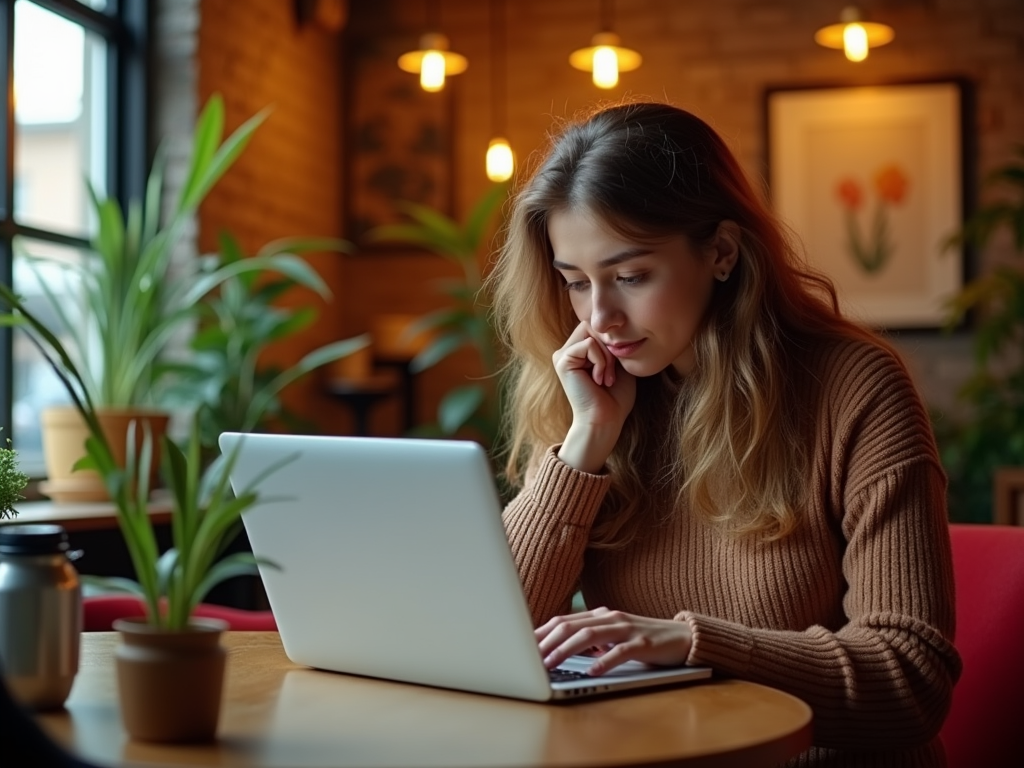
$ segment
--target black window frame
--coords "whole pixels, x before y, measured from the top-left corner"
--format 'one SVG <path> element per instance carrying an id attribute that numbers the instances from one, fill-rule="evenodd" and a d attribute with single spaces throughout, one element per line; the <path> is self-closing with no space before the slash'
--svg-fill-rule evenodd
<path id="1" fill-rule="evenodd" d="M 106 182 L 108 193 L 126 206 L 128 200 L 142 198 L 151 154 L 150 137 L 150 52 L 152 0 L 107 0 L 104 10 L 97 10 L 77 0 L 16 0 L 32 3 L 67 19 L 102 37 L 107 45 L 107 157 Z M 14 74 L 15 0 L 3 0 L 0 15 L 0 81 L 6 84 L 4 119 L 0 123 L 0 232 L 0 281 L 9 286 L 13 284 L 13 240 L 20 236 L 73 247 L 88 248 L 89 244 L 85 239 L 16 222 L 14 215 L 14 153 L 15 149 Z M 14 369 L 12 329 L 2 326 L 0 333 L 0 435 L 18 445 L 12 422 Z"/>

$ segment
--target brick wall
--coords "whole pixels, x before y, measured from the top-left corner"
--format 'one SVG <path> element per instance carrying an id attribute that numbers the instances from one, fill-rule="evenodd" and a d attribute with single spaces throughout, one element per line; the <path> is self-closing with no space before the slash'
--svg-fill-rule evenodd
<path id="1" fill-rule="evenodd" d="M 204 252 L 215 249 L 219 230 L 226 229 L 236 236 L 248 254 L 270 241 L 287 236 L 341 236 L 342 96 L 341 46 L 338 35 L 310 23 L 299 28 L 291 0 L 201 0 L 201 20 L 198 37 L 198 101 L 200 108 L 214 91 L 223 94 L 226 108 L 225 135 L 260 110 L 271 107 L 270 116 L 258 130 L 242 156 L 204 202 L 199 217 L 199 247 Z M 284 300 L 293 305 L 312 302 L 319 308 L 319 321 L 293 341 L 269 350 L 265 362 L 285 367 L 318 346 L 342 338 L 341 296 L 326 304 L 309 291 L 295 291 Z M 285 403 L 303 416 L 318 421 L 325 431 L 345 431 L 349 423 L 343 410 L 327 398 L 316 376 L 310 376 L 288 390 Z M 344 284 L 341 254 L 311 254 L 308 259 L 334 291 Z"/>
<path id="2" fill-rule="evenodd" d="M 763 92 L 770 86 L 812 84 L 858 84 L 954 76 L 970 79 L 975 88 L 976 179 L 1009 157 L 1015 143 L 1024 142 L 1024 4 L 1018 0 L 882 0 L 861 3 L 870 15 L 895 27 L 897 39 L 858 65 L 847 62 L 840 52 L 819 48 L 811 39 L 816 28 L 836 20 L 844 2 L 815 0 L 617 0 L 614 26 L 624 43 L 642 52 L 645 64 L 636 72 L 624 74 L 617 90 L 599 93 L 586 74 L 569 68 L 567 55 L 598 30 L 597 0 L 507 0 L 507 134 L 521 164 L 541 148 L 553 123 L 599 102 L 624 96 L 667 99 L 709 120 L 727 140 L 751 175 L 765 174 Z M 340 40 L 317 29 L 296 30 L 289 0 L 202 0 L 198 86 L 202 97 L 217 89 L 227 96 L 229 127 L 271 102 L 276 111 L 247 154 L 203 209 L 200 240 L 209 247 L 217 227 L 227 223 L 251 247 L 277 235 L 303 233 L 343 234 L 343 49 L 378 36 L 406 34 L 411 47 L 424 29 L 425 0 L 351 0 L 349 22 Z M 338 294 L 307 346 L 366 329 L 373 312 L 423 312 L 439 303 L 430 279 L 452 273 L 451 265 L 433 256 L 396 251 L 345 257 L 343 268 L 326 257 L 315 262 Z M 470 59 L 470 70 L 451 81 L 449 94 L 454 100 L 454 199 L 456 212 L 465 212 L 487 186 L 482 159 L 491 134 L 488 5 L 480 0 L 440 0 L 441 24 L 453 47 Z M 951 404 L 954 390 L 969 370 L 969 338 L 920 333 L 898 338 L 929 401 L 939 405 Z M 464 374 L 456 364 L 423 373 L 420 415 L 429 416 L 442 393 Z M 375 430 L 396 431 L 397 409 L 384 408 L 376 415 Z M 981 256 L 985 267 L 1007 256 L 1011 246 L 1001 241 Z M 344 419 L 335 405 L 322 411 L 329 422 L 343 428 Z M 321 404 L 309 385 L 294 400 Z"/>
<path id="3" fill-rule="evenodd" d="M 1016 0 L 883 0 L 861 3 L 871 18 L 893 25 L 897 37 L 891 45 L 873 51 L 865 62 L 853 65 L 839 52 L 822 48 L 812 41 L 815 29 L 837 20 L 844 2 L 813 0 L 718 0 L 711 4 L 676 0 L 619 0 L 615 5 L 614 26 L 624 43 L 643 53 L 642 68 L 622 75 L 618 88 L 600 93 L 585 74 L 569 67 L 568 52 L 587 43 L 598 27 L 598 3 L 591 0 L 507 0 L 507 135 L 521 163 L 542 148 L 552 125 L 598 103 L 623 97 L 666 99 L 707 119 L 725 137 L 751 176 L 765 176 L 764 93 L 768 87 L 819 84 L 851 85 L 956 76 L 970 80 L 975 88 L 976 178 L 1010 157 L 1014 144 L 1024 142 L 1024 4 Z M 482 160 L 491 135 L 488 6 L 476 0 L 443 0 L 442 25 L 454 48 L 470 58 L 469 70 L 451 81 L 457 105 L 455 174 L 457 210 L 464 211 L 486 186 Z M 931 333 L 903 333 L 897 338 L 928 401 L 938 406 L 951 406 L 956 389 L 970 371 L 970 340 L 964 334 L 951 338 Z M 425 20 L 421 0 L 393 0 L 383 3 L 354 3 L 348 35 L 380 35 L 404 27 L 413 43 Z M 349 276 L 364 305 L 375 305 L 378 288 L 371 275 L 357 265 Z M 1011 247 L 1005 240 L 997 242 L 979 259 L 982 269 L 1006 257 Z M 390 302 L 405 284 L 411 302 L 420 280 L 384 287 Z"/>

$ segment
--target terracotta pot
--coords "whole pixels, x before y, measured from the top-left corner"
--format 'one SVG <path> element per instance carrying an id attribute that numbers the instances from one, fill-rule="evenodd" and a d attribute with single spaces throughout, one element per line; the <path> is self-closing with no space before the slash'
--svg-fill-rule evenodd
<path id="1" fill-rule="evenodd" d="M 84 445 L 89 431 L 77 410 L 70 405 L 44 409 L 41 415 L 43 444 L 48 480 L 40 485 L 40 490 L 56 502 L 90 502 L 109 501 L 109 496 L 99 476 L 92 470 L 71 471 L 74 464 L 85 455 Z M 129 424 L 135 419 L 138 423 L 136 430 L 136 451 L 141 451 L 144 433 L 141 423 L 149 423 L 153 438 L 153 462 L 150 475 L 150 486 L 154 487 L 159 476 L 160 452 L 160 439 L 166 432 L 170 416 L 168 412 L 149 409 L 118 409 L 98 408 L 97 417 L 113 452 L 115 460 L 120 466 L 124 466 L 126 455 L 126 442 Z"/>
<path id="2" fill-rule="evenodd" d="M 167 743 L 201 742 L 214 740 L 217 731 L 226 661 L 226 652 L 219 642 L 221 633 L 229 628 L 227 622 L 217 619 L 193 618 L 186 630 L 171 631 L 146 624 L 144 619 L 117 619 L 112 625 L 122 636 L 115 654 L 119 695 L 123 723 L 132 740 Z"/>

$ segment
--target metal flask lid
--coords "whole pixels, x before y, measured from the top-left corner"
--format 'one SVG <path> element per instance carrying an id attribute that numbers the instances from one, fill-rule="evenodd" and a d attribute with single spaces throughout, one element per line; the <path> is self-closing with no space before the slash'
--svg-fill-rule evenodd
<path id="1" fill-rule="evenodd" d="M 42 555 L 66 553 L 69 547 L 67 533 L 62 526 L 54 524 L 18 524 L 0 526 L 0 555 Z"/>

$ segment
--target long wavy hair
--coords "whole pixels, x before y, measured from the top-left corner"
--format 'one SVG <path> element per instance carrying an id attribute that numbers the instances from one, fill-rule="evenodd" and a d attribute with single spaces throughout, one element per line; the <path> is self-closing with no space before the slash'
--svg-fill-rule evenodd
<path id="1" fill-rule="evenodd" d="M 816 338 L 876 338 L 841 316 L 832 283 L 803 265 L 785 230 L 750 184 L 732 153 L 713 129 L 696 116 L 664 103 L 630 103 L 603 109 L 563 129 L 540 164 L 513 199 L 502 248 L 488 278 L 496 326 L 509 351 L 506 474 L 513 485 L 520 484 L 528 467 L 537 463 L 546 448 L 564 439 L 572 414 L 551 360 L 578 322 L 553 264 L 547 222 L 553 211 L 588 211 L 627 239 L 648 240 L 683 234 L 697 247 L 710 242 L 722 220 L 734 221 L 740 229 L 739 259 L 727 282 L 716 283 L 710 306 L 693 342 L 695 365 L 682 381 L 670 371 L 637 380 L 637 398 L 607 465 L 613 484 L 592 532 L 592 547 L 616 547 L 629 542 L 657 510 L 674 510 L 683 502 L 711 521 L 737 533 L 759 532 L 776 539 L 795 529 L 806 496 L 810 462 L 806 403 L 795 403 L 794 378 L 801 373 L 800 351 Z"/>

